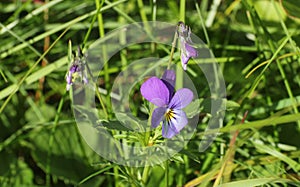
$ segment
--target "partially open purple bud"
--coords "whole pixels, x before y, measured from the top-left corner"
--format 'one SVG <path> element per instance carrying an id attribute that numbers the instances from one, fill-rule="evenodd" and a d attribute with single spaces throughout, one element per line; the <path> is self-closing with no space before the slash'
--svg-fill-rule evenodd
<path id="1" fill-rule="evenodd" d="M 88 84 L 89 80 L 88 79 L 86 68 L 86 65 L 83 58 L 84 58 L 82 53 L 79 47 L 78 57 L 75 57 L 75 59 L 72 64 L 67 73 L 66 78 L 67 85 L 66 86 L 66 90 L 68 91 L 73 83 L 75 79 L 80 78 L 80 79 L 84 84 Z"/>
<path id="2" fill-rule="evenodd" d="M 180 43 L 181 55 L 181 61 L 183 69 L 186 70 L 188 61 L 192 57 L 194 58 L 198 56 L 198 52 L 194 46 L 193 48 L 193 43 L 191 39 L 191 31 L 190 27 L 189 27 L 182 22 L 179 22 L 178 25 L 178 29 L 177 31 Z"/>

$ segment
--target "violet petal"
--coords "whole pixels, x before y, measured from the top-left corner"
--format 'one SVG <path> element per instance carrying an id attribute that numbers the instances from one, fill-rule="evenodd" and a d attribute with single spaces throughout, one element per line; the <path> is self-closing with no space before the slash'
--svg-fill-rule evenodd
<path id="1" fill-rule="evenodd" d="M 70 67 L 70 68 L 69 72 L 73 73 L 81 71 L 80 70 L 80 69 L 78 65 L 74 64 Z"/>
<path id="2" fill-rule="evenodd" d="M 171 129 L 173 129 L 173 131 L 178 133 L 180 133 L 178 132 L 182 130 L 182 128 L 186 126 L 188 122 L 188 120 L 184 111 L 179 109 L 177 109 L 173 110 L 173 112 L 174 116 L 170 119 L 169 126 L 170 124 Z"/>
<path id="3" fill-rule="evenodd" d="M 160 107 L 155 109 L 154 110 L 152 114 L 151 125 L 152 128 L 155 128 L 160 124 L 161 120 L 162 122 L 166 111 L 166 108 L 164 107 Z"/>
<path id="4" fill-rule="evenodd" d="M 169 91 L 167 87 L 163 82 L 163 81 L 156 77 L 151 77 L 153 78 L 150 78 L 142 84 L 140 90 L 143 97 L 150 102 L 159 107 L 162 107 L 168 104 L 169 102 Z"/>
<path id="5" fill-rule="evenodd" d="M 186 51 L 187 57 L 197 57 L 198 55 L 198 53 L 196 49 L 187 43 L 183 44 L 185 45 L 185 49 Z"/>
<path id="6" fill-rule="evenodd" d="M 186 70 L 187 64 L 189 60 L 189 56 L 188 58 L 185 53 L 183 52 L 185 51 L 181 51 L 181 61 L 183 69 Z"/>
<path id="7" fill-rule="evenodd" d="M 165 138 L 171 138 L 179 132 L 174 131 L 174 129 L 173 129 L 169 126 L 167 122 L 164 122 L 162 128 L 162 136 Z"/>
<path id="8" fill-rule="evenodd" d="M 69 71 L 66 77 L 66 80 L 67 84 L 72 84 L 72 73 L 70 72 Z"/>
<path id="9" fill-rule="evenodd" d="M 173 95 L 175 86 L 176 76 L 175 72 L 172 70 L 166 70 L 163 75 L 161 80 L 164 82 L 167 87 L 169 91 L 169 97 L 170 99 Z"/>
<path id="10" fill-rule="evenodd" d="M 182 88 L 177 91 L 172 98 L 168 106 L 168 108 L 177 109 L 181 109 L 185 107 L 192 101 L 193 97 L 193 93 L 190 89 L 186 88 Z"/>

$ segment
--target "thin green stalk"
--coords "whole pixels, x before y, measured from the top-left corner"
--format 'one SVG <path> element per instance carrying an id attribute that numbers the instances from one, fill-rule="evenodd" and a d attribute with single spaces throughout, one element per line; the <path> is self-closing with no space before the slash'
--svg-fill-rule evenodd
<path id="1" fill-rule="evenodd" d="M 167 159 L 165 163 L 165 169 L 166 167 L 165 171 L 166 169 L 165 173 L 166 187 L 170 186 L 169 185 L 169 162 Z"/>
<path id="2" fill-rule="evenodd" d="M 46 186 L 51 186 L 50 184 L 51 180 L 50 177 L 51 169 L 50 164 L 51 166 L 51 161 L 52 147 L 54 139 L 54 134 L 59 121 L 60 114 L 63 106 L 64 100 L 67 94 L 66 93 L 68 92 L 65 92 L 65 93 L 62 97 L 59 103 L 58 107 L 54 121 L 54 123 L 49 140 L 49 145 L 47 157 L 46 172 Z"/>
<path id="3" fill-rule="evenodd" d="M 297 103 L 294 98 L 293 93 L 290 86 L 288 81 L 287 81 L 285 72 L 284 71 L 280 62 L 278 61 L 277 60 L 277 65 L 284 81 L 285 86 L 289 96 L 293 103 L 293 109 L 295 113 L 297 113 L 299 112 L 297 107 Z M 280 22 L 285 33 L 289 41 L 289 42 L 293 48 L 294 51 L 298 53 L 300 52 L 300 50 L 295 46 L 295 42 L 293 41 L 289 32 L 281 16 L 277 7 L 278 6 L 275 6 L 274 0 L 272 0 L 272 3 L 276 11 L 279 18 L 280 18 Z M 300 131 L 300 121 L 298 121 L 298 128 Z"/>
<path id="4" fill-rule="evenodd" d="M 112 113 L 111 108 L 112 110 L 110 95 L 111 86 L 110 81 L 109 67 L 107 61 L 108 60 L 106 47 L 104 46 L 103 45 L 102 51 L 103 55 L 104 69 L 104 75 L 105 89 L 107 90 L 106 101 L 106 108 L 108 116 L 108 118 L 110 118 L 112 117 Z M 98 22 L 98 26 L 100 38 L 103 38 L 105 35 L 104 28 L 104 24 L 103 17 L 101 12 L 99 12 L 98 16 L 97 14 Z M 101 1 L 101 3 L 99 3 L 99 0 L 95 0 L 95 2 L 97 10 L 101 9 L 104 2 L 105 1 Z"/>
<path id="5" fill-rule="evenodd" d="M 152 21 L 156 21 L 157 11 L 157 5 L 156 0 L 151 0 L 150 3 L 151 3 L 152 17 Z"/>
<path id="6" fill-rule="evenodd" d="M 1 114 L 8 103 L 12 97 L 17 91 L 22 84 L 23 84 L 26 79 L 31 73 L 40 62 L 56 44 L 61 38 L 69 29 L 69 27 L 64 30 L 64 31 L 53 43 L 39 58 L 32 66 L 22 78 L 20 81 L 8 97 L 2 105 L 0 109 L 0 114 Z"/>
<path id="7" fill-rule="evenodd" d="M 262 120 L 258 120 L 249 122 L 243 124 L 239 124 L 230 126 L 226 126 L 219 129 L 215 129 L 206 131 L 205 134 L 221 133 L 225 133 L 232 132 L 238 130 L 252 129 L 258 129 L 269 126 L 284 124 L 287 124 L 293 122 L 297 122 L 300 118 L 300 113 L 296 113 L 298 114 L 289 114 L 287 115 L 270 117 Z M 200 137 L 204 135 L 204 132 L 203 132 L 196 134 Z"/>
<path id="8" fill-rule="evenodd" d="M 182 68 L 180 63 L 178 63 L 176 67 L 176 87 L 178 88 L 182 88 L 183 86 L 183 73 Z M 180 21 L 186 22 L 185 21 L 185 9 L 186 1 L 184 0 L 180 0 L 180 13 L 179 18 L 180 16 Z"/>
<path id="9" fill-rule="evenodd" d="M 45 9 L 49 9 L 50 7 L 54 6 L 64 0 L 53 0 L 48 3 L 44 4 L 41 6 L 37 8 L 28 14 L 24 17 L 22 17 L 22 22 L 25 22 L 29 20 L 33 17 L 39 15 L 39 14 L 44 12 Z M 9 24 L 7 25 L 5 29 L 0 30 L 0 35 L 4 34 L 5 32 L 10 30 L 12 29 L 20 23 L 21 19 L 17 19 L 15 20 Z"/>
<path id="10" fill-rule="evenodd" d="M 280 45 L 277 49 L 273 54 L 273 55 L 264 68 L 256 78 L 254 81 L 254 82 L 249 89 L 244 95 L 242 98 L 241 107 L 237 110 L 236 115 L 237 116 L 242 109 L 244 105 L 252 95 L 256 88 L 258 86 L 264 75 L 264 73 L 268 68 L 272 61 L 274 61 L 277 56 L 281 50 L 286 44 L 288 40 L 288 38 L 286 38 Z M 236 120 L 238 119 L 237 117 Z M 230 126 L 233 124 L 229 125 Z"/>
<path id="11" fill-rule="evenodd" d="M 280 72 L 281 75 L 283 79 L 284 84 L 286 88 L 288 94 L 293 104 L 293 109 L 295 113 L 299 113 L 297 106 L 297 102 L 295 101 L 294 96 L 288 81 L 284 70 L 280 62 L 278 61 L 276 61 L 276 63 Z M 298 127 L 300 131 L 300 121 L 298 121 Z"/>
<path id="12" fill-rule="evenodd" d="M 20 50 L 28 46 L 28 44 L 32 44 L 35 43 L 40 40 L 44 39 L 44 38 L 62 30 L 70 27 L 76 23 L 77 23 L 91 16 L 96 14 L 97 10 L 93 11 L 78 17 L 68 22 L 64 23 L 59 26 L 54 28 L 39 35 L 27 41 L 29 43 L 22 43 L 13 47 L 14 48 L 7 49 L 7 51 L 0 54 L 0 59 L 4 58 L 11 54 L 15 53 L 15 52 Z M 101 8 L 101 12 L 102 12 L 111 8 L 125 1 L 126 0 L 121 0 L 117 1 Z M 6 29 L 2 29 L 0 32 L 2 31 L 2 30 L 6 32 Z M 50 4 L 52 1 L 49 3 Z"/>
<path id="13" fill-rule="evenodd" d="M 2 70 L 3 69 L 0 69 L 0 73 L 2 77 L 4 79 L 4 83 L 5 81 L 7 84 L 8 81 L 5 75 Z"/>
<path id="14" fill-rule="evenodd" d="M 205 23 L 207 27 L 211 27 L 216 16 L 218 7 L 220 6 L 221 2 L 221 0 L 213 0 L 211 3 L 210 9 L 207 15 L 206 19 L 206 23 Z"/>
<path id="15" fill-rule="evenodd" d="M 125 13 L 125 12 L 121 10 L 117 7 L 113 7 L 113 9 L 127 20 L 128 22 L 132 23 L 136 23 L 136 21 Z M 112 3 L 108 0 L 106 0 L 105 3 L 109 5 L 114 4 Z"/>
<path id="16" fill-rule="evenodd" d="M 114 10 L 123 17 L 129 22 L 135 24 L 138 28 L 143 29 L 134 19 L 129 16 L 123 11 L 121 10 L 117 7 L 113 7 Z M 159 47 L 167 53 L 169 52 L 169 48 L 168 50 L 167 47 L 166 47 L 162 45 L 162 46 Z M 151 39 L 155 39 L 150 31 L 149 33 L 148 30 L 145 30 L 150 38 Z M 113 4 L 109 1 L 107 0 L 104 2 L 110 6 Z"/>
<path id="17" fill-rule="evenodd" d="M 151 126 L 151 121 L 154 108 L 154 106 L 152 105 L 150 105 L 150 110 L 149 114 L 150 114 L 147 122 L 147 126 L 144 138 L 144 146 L 148 146 L 150 140 Z M 145 166 L 143 170 L 142 176 L 142 180 L 145 185 L 146 185 L 146 184 L 148 180 L 150 168 L 150 166 Z"/>
<path id="18" fill-rule="evenodd" d="M 185 163 L 183 167 L 184 167 L 183 177 L 183 181 L 181 182 L 185 183 L 187 179 L 188 173 L 189 172 L 187 172 L 190 166 L 189 164 L 189 160 L 188 156 L 184 154 L 183 157 L 184 163 Z M 184 148 L 185 149 L 187 149 L 188 151 L 188 147 L 186 144 Z"/>
<path id="19" fill-rule="evenodd" d="M 258 36 L 259 32 L 258 28 L 256 27 L 253 21 L 250 11 L 248 11 L 250 10 L 246 11 L 246 13 L 249 23 L 253 30 L 254 34 L 254 35 Z M 258 51 L 262 51 L 264 50 L 260 49 L 259 40 L 254 40 L 256 49 Z"/>
<path id="20" fill-rule="evenodd" d="M 84 37 L 82 49 L 84 49 L 86 45 L 86 43 L 88 39 L 93 28 L 93 26 L 96 20 L 98 15 L 99 15 L 101 8 L 104 2 L 103 0 L 101 3 L 101 6 L 98 7 L 97 10 L 96 14 L 94 15 L 90 24 L 90 26 L 86 34 L 85 35 L 85 39 Z"/>
<path id="21" fill-rule="evenodd" d="M 109 120 L 109 116 L 107 111 L 103 100 L 101 96 L 101 94 L 96 83 L 94 83 L 94 86 L 96 90 L 96 94 L 100 102 L 100 104 L 103 110 L 104 114 L 107 120 L 108 118 Z"/>
<path id="22" fill-rule="evenodd" d="M 40 52 L 39 52 L 28 42 L 23 39 L 14 32 L 13 31 L 9 29 L 0 22 L 0 27 L 1 25 L 3 31 L 4 30 L 6 29 L 10 35 L 11 35 L 19 41 L 25 45 L 36 54 L 36 55 L 40 57 L 42 56 Z M 42 59 L 45 60 L 47 59 Z"/>
<path id="23" fill-rule="evenodd" d="M 282 45 L 280 45 L 275 51 L 275 48 L 277 45 L 272 38 L 272 36 L 264 25 L 257 12 L 253 9 L 251 9 L 250 13 L 255 17 L 258 23 L 261 27 L 262 28 L 267 40 L 267 43 L 273 54 L 275 54 L 277 51 L 279 54 L 279 50 L 277 49 L 281 48 Z M 295 113 L 297 113 L 299 112 L 290 86 L 289 82 L 287 81 L 285 72 L 279 60 L 276 60 L 276 63 L 284 82 L 285 87 L 290 98 L 293 103 L 293 109 Z M 289 34 L 290 33 L 286 33 L 287 36 L 285 40 L 292 42 L 291 45 L 293 45 L 293 43 Z M 249 6 L 246 1 L 243 1 L 244 5 L 249 8 Z M 298 127 L 300 130 L 300 121 L 298 121 Z M 274 59 L 275 58 L 274 56 L 276 55 L 273 55 Z M 270 64 L 269 62 L 268 66 Z"/>
<path id="24" fill-rule="evenodd" d="M 114 167 L 114 165 L 110 165 L 112 166 L 109 166 L 101 170 L 97 171 L 94 173 L 93 173 L 82 180 L 78 183 L 79 184 L 75 186 L 80 186 L 81 185 L 90 179 L 96 176 L 97 176 L 102 173 Z"/>
<path id="25" fill-rule="evenodd" d="M 29 94 L 26 89 L 27 88 L 22 87 L 21 86 L 19 90 L 21 94 L 25 97 L 26 97 L 26 101 L 27 101 L 30 107 L 33 111 L 36 116 L 38 117 L 38 120 L 36 121 L 46 121 L 44 115 L 33 99 L 32 97 L 27 97 Z M 12 73 L 14 72 L 9 72 L 8 70 L 7 75 L 8 79 L 12 82 L 15 83 L 19 82 L 18 81 L 17 77 Z M 7 127 L 9 128 L 8 125 Z"/>
<path id="26" fill-rule="evenodd" d="M 99 14 L 97 14 L 98 22 L 98 26 L 100 37 L 104 37 L 105 34 L 104 29 L 104 25 L 103 20 L 102 13 L 98 11 L 101 9 L 104 2 L 105 1 L 101 1 L 101 2 L 100 4 L 99 0 L 95 0 L 96 8 L 97 8 L 97 12 L 99 12 Z"/>
<path id="27" fill-rule="evenodd" d="M 177 37 L 177 32 L 178 26 L 176 26 L 176 28 L 172 44 L 172 48 L 170 54 L 170 56 L 167 69 L 170 69 L 172 62 L 175 49 L 178 36 Z"/>
<path id="28" fill-rule="evenodd" d="M 149 173 L 150 169 L 150 166 L 145 166 L 143 170 L 142 177 L 142 181 L 144 185 L 146 185 L 148 180 Z"/>
<path id="29" fill-rule="evenodd" d="M 145 10 L 144 5 L 142 0 L 137 0 L 138 5 L 141 18 L 143 22 L 147 22 L 148 21 L 147 18 L 146 14 L 144 10 Z"/>
<path id="30" fill-rule="evenodd" d="M 201 24 L 204 34 L 207 44 L 208 47 L 210 47 L 210 41 L 206 27 L 201 13 L 199 6 L 197 2 L 195 2 L 195 6 L 199 17 L 201 22 Z M 224 46 L 223 44 L 222 46 Z"/>
<path id="31" fill-rule="evenodd" d="M 180 16 L 180 21 L 185 22 L 185 13 L 186 1 L 184 0 L 180 0 L 180 13 L 179 18 Z"/>
<path id="32" fill-rule="evenodd" d="M 277 14 L 278 18 L 279 17 L 281 25 L 285 33 L 289 40 L 289 42 L 293 48 L 293 50 L 299 54 L 300 52 L 299 48 L 297 48 L 297 47 L 294 41 L 293 41 L 291 36 L 288 30 L 286 25 L 283 20 L 277 6 L 275 4 L 274 0 L 271 0 L 272 3 L 275 10 L 276 10 Z"/>
<path id="33" fill-rule="evenodd" d="M 143 142 L 144 144 L 144 146 L 148 146 L 150 139 L 151 127 L 151 123 L 152 115 L 154 110 L 154 106 L 151 104 L 150 103 L 150 108 L 149 117 L 147 122 L 147 126 Z"/>
<path id="34" fill-rule="evenodd" d="M 128 65 L 127 56 L 127 49 L 122 49 L 120 53 L 121 62 L 121 71 L 126 69 Z M 125 46 L 126 44 L 126 35 L 123 31 L 120 35 L 120 44 Z M 120 20 L 119 20 L 121 24 L 124 24 L 125 23 L 123 17 L 120 17 Z M 128 71 L 124 71 L 123 74 L 124 72 L 124 77 L 127 78 L 129 74 L 128 75 Z M 119 93 L 124 93 L 123 90 L 124 89 L 121 85 L 121 87 L 119 87 L 120 91 Z M 125 109 L 124 106 L 120 106 L 121 108 L 119 109 L 123 110 Z M 118 72 L 120 71 L 119 67 L 117 71 Z"/>
<path id="35" fill-rule="evenodd" d="M 104 109 L 108 119 L 112 117 L 112 113 L 111 109 L 112 109 L 110 94 L 111 89 L 110 80 L 109 67 L 107 61 L 108 60 L 106 47 L 104 45 L 102 49 L 102 50 L 104 66 L 104 75 L 105 89 L 107 90 L 106 101 L 106 108 L 105 107 L 104 105 L 101 97 L 99 93 L 98 95 L 103 109 Z M 104 26 L 104 22 L 103 17 L 101 12 L 99 12 L 98 16 L 97 14 L 98 22 L 98 26 L 100 38 L 101 38 L 105 37 Z M 115 185 L 117 186 L 117 181 L 119 181 L 118 173 L 118 169 L 116 166 L 113 168 L 114 174 L 114 180 L 116 181 Z M 95 0 L 95 2 L 97 10 L 101 9 L 102 6 L 104 2 L 102 0 L 100 5 L 99 0 Z"/>
<path id="36" fill-rule="evenodd" d="M 137 0 L 138 5 L 141 18 L 145 26 L 146 33 L 147 32 L 150 36 L 151 30 L 149 26 L 148 21 L 146 14 L 145 10 L 144 12 L 145 8 L 143 2 L 143 0 Z M 151 52 L 154 53 L 155 49 L 155 43 L 151 42 Z"/>

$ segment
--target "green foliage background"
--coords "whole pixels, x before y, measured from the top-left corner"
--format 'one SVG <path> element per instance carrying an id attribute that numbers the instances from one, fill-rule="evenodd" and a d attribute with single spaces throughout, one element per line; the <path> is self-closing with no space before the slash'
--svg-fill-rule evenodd
<path id="1" fill-rule="evenodd" d="M 300 186 L 300 149 L 300 115 L 299 111 L 300 97 L 300 69 L 299 46 L 300 11 L 298 0 L 243 0 L 213 1 L 173 0 L 169 1 L 115 0 L 108 1 L 88 0 L 77 1 L 63 0 L 42 1 L 34 0 L 5 0 L 0 2 L 0 162 L 0 186 L 190 186 L 282 186 Z M 71 108 L 69 95 L 65 90 L 65 75 L 69 66 L 68 49 L 68 41 L 72 40 L 74 51 L 77 45 L 84 46 L 84 51 L 93 42 L 106 33 L 123 25 L 141 21 L 153 21 L 157 20 L 176 24 L 180 19 L 192 28 L 193 33 L 203 39 L 214 53 L 224 75 L 228 100 L 224 126 L 214 144 L 204 153 L 197 152 L 197 143 L 205 127 L 205 121 L 199 122 L 198 130 L 188 146 L 164 165 L 144 168 L 133 168 L 116 165 L 101 158 L 88 147 L 78 132 Z M 101 87 L 108 90 L 110 81 L 123 66 L 138 58 L 140 54 L 164 58 L 170 55 L 162 50 L 153 51 L 150 46 L 138 46 L 122 51 L 116 59 L 116 65 L 107 67 L 100 73 Z M 199 85 L 199 90 L 205 89 L 205 83 L 201 83 L 201 79 L 193 78 Z M 245 111 L 249 111 L 245 123 L 241 122 Z M 179 64 L 179 51 L 175 52 L 175 61 Z M 105 104 L 109 103 L 108 98 L 102 93 Z M 206 113 L 203 101 L 202 113 Z M 139 105 L 133 111 L 139 112 Z M 230 143 L 237 134 L 236 141 Z M 196 66 L 191 63 L 189 68 Z"/>

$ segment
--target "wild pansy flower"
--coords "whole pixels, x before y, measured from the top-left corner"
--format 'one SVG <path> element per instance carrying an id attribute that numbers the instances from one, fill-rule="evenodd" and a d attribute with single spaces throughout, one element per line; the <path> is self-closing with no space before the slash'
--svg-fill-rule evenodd
<path id="1" fill-rule="evenodd" d="M 182 22 L 179 22 L 178 25 L 178 29 L 177 31 L 180 43 L 181 55 L 181 61 L 183 69 L 186 70 L 188 61 L 192 57 L 197 57 L 198 55 L 198 53 L 196 49 L 192 46 L 193 44 L 192 40 L 191 39 L 191 31 L 190 27 L 189 27 Z"/>
<path id="2" fill-rule="evenodd" d="M 165 138 L 171 138 L 175 135 L 179 133 L 187 124 L 188 120 L 185 113 L 182 109 L 188 105 L 192 101 L 193 97 L 193 92 L 187 88 L 183 88 L 178 90 L 174 93 L 174 88 L 176 76 L 173 70 L 166 70 L 163 75 L 162 80 L 156 77 L 152 77 L 143 83 L 140 89 L 141 93 L 144 98 L 158 107 L 153 111 L 151 120 L 151 124 L 152 128 L 156 128 L 162 121 L 162 136 Z"/>
<path id="3" fill-rule="evenodd" d="M 75 59 L 70 68 L 66 76 L 66 83 L 67 81 L 66 90 L 68 91 L 75 80 L 75 79 L 80 78 L 81 80 L 84 84 L 88 84 L 87 72 L 85 69 L 85 65 L 86 65 L 83 59 L 83 56 L 80 48 L 78 48 L 78 57 L 75 57 Z"/>

